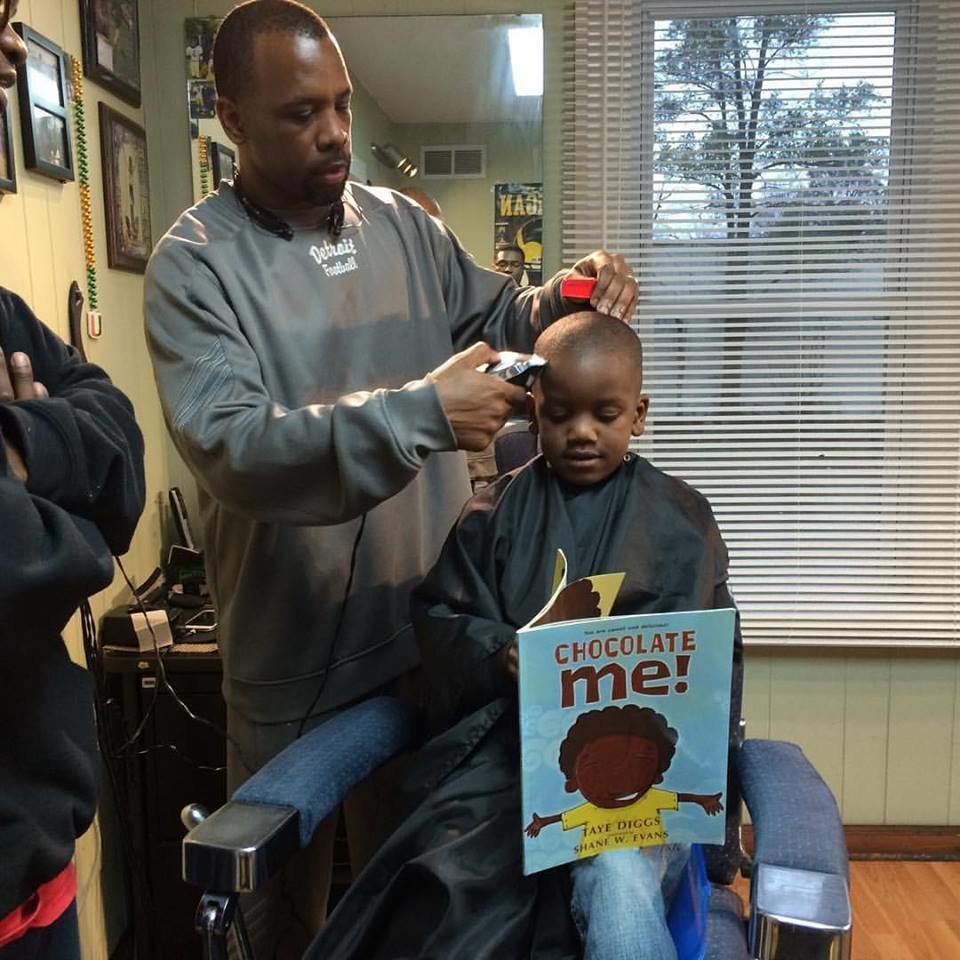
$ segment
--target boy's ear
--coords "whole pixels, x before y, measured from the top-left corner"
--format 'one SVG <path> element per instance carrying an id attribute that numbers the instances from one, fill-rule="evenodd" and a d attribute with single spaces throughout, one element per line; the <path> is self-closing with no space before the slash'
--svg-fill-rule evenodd
<path id="1" fill-rule="evenodd" d="M 631 429 L 632 436 L 639 437 L 644 433 L 646 420 L 650 402 L 649 395 L 641 394 L 638 398 L 634 418 Z"/>
<path id="2" fill-rule="evenodd" d="M 565 791 L 570 793 L 577 792 L 578 788 L 578 784 L 576 779 L 566 779 L 564 787 Z"/>
<path id="3" fill-rule="evenodd" d="M 528 422 L 528 428 L 530 432 L 536 436 L 539 432 L 536 411 L 536 405 L 532 393 L 528 392 L 525 399 Z"/>

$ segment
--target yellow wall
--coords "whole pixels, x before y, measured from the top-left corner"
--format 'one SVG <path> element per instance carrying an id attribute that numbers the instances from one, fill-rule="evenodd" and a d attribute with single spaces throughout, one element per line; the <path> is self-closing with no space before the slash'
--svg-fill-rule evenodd
<path id="1" fill-rule="evenodd" d="M 498 182 L 540 182 L 542 167 L 542 132 L 540 123 L 484 123 L 480 124 L 399 124 L 395 126 L 396 144 L 419 165 L 422 146 L 451 145 L 482 145 L 486 147 L 486 176 L 482 178 L 459 178 L 447 179 L 418 177 L 408 181 L 412 185 L 419 186 L 435 197 L 442 207 L 443 219 L 457 235 L 464 247 L 483 265 L 491 265 L 494 252 L 494 184 Z"/>
<path id="2" fill-rule="evenodd" d="M 352 173 L 362 180 L 369 179 L 374 185 L 395 188 L 402 186 L 399 174 L 379 162 L 373 155 L 370 149 L 371 142 L 382 146 L 395 141 L 396 127 L 355 75 L 352 79 L 354 87 L 352 102 L 352 146 L 353 158 Z M 366 171 L 366 177 L 360 176 L 364 167 Z"/>

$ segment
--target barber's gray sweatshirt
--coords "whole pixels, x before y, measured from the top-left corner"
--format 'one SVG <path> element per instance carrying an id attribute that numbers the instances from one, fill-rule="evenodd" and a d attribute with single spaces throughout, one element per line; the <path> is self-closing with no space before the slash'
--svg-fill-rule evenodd
<path id="1" fill-rule="evenodd" d="M 229 705 L 256 722 L 299 720 L 322 688 L 316 712 L 357 700 L 415 665 L 419 656 L 409 625 L 408 594 L 432 564 L 470 489 L 465 464 L 434 387 L 422 378 L 454 353 L 482 339 L 497 347 L 529 351 L 540 329 L 574 307 L 559 296 L 559 274 L 541 288 L 518 290 L 509 278 L 478 266 L 449 231 L 408 200 L 390 191 L 350 184 L 345 194 L 346 219 L 340 239 L 331 240 L 326 229 L 297 228 L 292 242 L 279 238 L 248 219 L 228 183 L 186 212 L 159 242 L 148 265 L 145 289 L 147 336 L 167 425 L 177 447 L 198 481 L 208 574 L 219 613 L 225 696 Z M 336 641 L 353 549 L 363 514 L 367 520 L 356 551 L 356 572 Z"/>

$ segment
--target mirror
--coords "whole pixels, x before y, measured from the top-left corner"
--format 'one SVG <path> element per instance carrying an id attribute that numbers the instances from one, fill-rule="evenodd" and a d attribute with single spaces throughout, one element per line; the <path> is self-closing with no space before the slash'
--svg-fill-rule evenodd
<path id="1" fill-rule="evenodd" d="M 516 243 L 525 255 L 524 284 L 541 282 L 543 193 L 542 140 L 543 33 L 541 15 L 330 17 L 326 20 L 341 46 L 354 85 L 351 178 L 370 185 L 421 190 L 439 204 L 441 217 L 480 264 L 493 265 L 496 247 Z M 185 45 L 195 199 L 216 187 L 212 161 L 229 155 L 231 145 L 214 114 L 215 95 L 210 59 L 218 18 L 188 18 L 185 22 Z M 230 164 L 219 162 L 221 177 Z"/>

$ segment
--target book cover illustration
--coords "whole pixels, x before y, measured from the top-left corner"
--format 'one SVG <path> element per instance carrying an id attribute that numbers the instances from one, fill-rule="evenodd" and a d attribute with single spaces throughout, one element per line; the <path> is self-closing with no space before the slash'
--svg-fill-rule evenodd
<path id="1" fill-rule="evenodd" d="M 608 617 L 624 574 L 605 574 L 565 584 L 565 559 L 559 554 L 553 595 L 531 624 L 518 632 L 523 814 L 524 873 L 528 874 L 609 850 L 677 842 L 723 843 L 731 678 L 735 611 L 728 609 Z"/>

